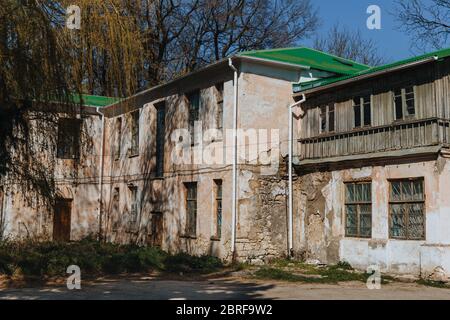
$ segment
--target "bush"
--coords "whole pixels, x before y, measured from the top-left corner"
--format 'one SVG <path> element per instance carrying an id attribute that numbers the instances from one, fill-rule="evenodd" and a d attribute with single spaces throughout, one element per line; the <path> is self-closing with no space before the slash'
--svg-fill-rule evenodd
<path id="1" fill-rule="evenodd" d="M 224 266 L 219 258 L 204 255 L 199 257 L 189 255 L 185 253 L 178 253 L 180 254 L 173 255 L 166 258 L 165 263 L 167 271 L 176 272 L 201 272 L 206 273 L 215 271 Z"/>

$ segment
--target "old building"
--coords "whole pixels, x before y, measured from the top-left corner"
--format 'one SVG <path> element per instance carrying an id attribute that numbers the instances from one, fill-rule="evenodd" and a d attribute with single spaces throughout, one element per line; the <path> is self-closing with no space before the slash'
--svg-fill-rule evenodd
<path id="1" fill-rule="evenodd" d="M 432 274 L 440 266 L 445 274 L 450 272 L 450 238 L 447 234 L 450 206 L 444 195 L 450 173 L 447 165 L 446 148 L 449 131 L 450 85 L 449 81 L 450 51 L 443 51 L 390 65 L 374 68 L 306 48 L 293 48 L 242 53 L 120 101 L 86 96 L 81 117 L 62 116 L 54 130 L 55 145 L 45 150 L 54 163 L 53 171 L 57 188 L 56 208 L 41 208 L 38 201 L 24 201 L 20 185 L 3 177 L 0 184 L 1 221 L 4 234 L 11 237 L 44 237 L 59 240 L 76 240 L 91 234 L 112 242 L 155 245 L 171 252 L 184 251 L 194 254 L 211 254 L 228 261 L 234 258 L 254 262 L 291 254 L 328 263 L 344 260 L 361 269 L 376 263 L 387 272 Z M 294 111 L 293 150 L 294 159 L 293 206 L 289 200 L 288 159 L 290 110 Z M 306 97 L 306 102 L 295 104 L 299 97 Z"/>
<path id="2" fill-rule="evenodd" d="M 295 203 L 296 251 L 326 263 L 330 263 L 344 260 L 362 269 L 374 264 L 391 273 L 407 273 L 425 276 L 450 274 L 450 199 L 448 195 L 450 176 L 449 152 L 450 98 L 450 51 L 449 49 L 376 68 L 366 70 L 349 77 L 333 77 L 295 86 L 296 97 L 305 96 L 299 123 L 297 156 L 295 162 L 298 178 L 295 183 Z"/>

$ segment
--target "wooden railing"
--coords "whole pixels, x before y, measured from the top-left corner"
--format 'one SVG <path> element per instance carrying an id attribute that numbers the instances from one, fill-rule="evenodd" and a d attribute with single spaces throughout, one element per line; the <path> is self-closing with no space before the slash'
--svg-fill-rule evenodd
<path id="1" fill-rule="evenodd" d="M 441 144 L 446 145 L 450 143 L 450 119 L 430 118 L 420 120 L 396 122 L 390 125 L 375 127 L 367 127 L 346 132 L 324 134 L 316 137 L 299 139 L 300 147 L 299 160 L 326 158 L 389 151 L 415 148 L 420 147 L 437 145 Z"/>

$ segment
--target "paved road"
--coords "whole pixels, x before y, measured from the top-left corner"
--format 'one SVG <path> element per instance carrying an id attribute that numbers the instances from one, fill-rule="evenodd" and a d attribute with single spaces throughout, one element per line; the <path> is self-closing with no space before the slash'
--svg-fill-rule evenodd
<path id="1" fill-rule="evenodd" d="M 20 299 L 43 300 L 64 299 L 62 300 L 81 299 L 85 300 L 94 299 L 114 299 L 125 300 L 129 299 L 146 300 L 160 299 L 183 300 L 199 299 L 203 300 L 252 299 L 304 299 L 311 300 L 326 299 L 330 300 L 341 299 L 349 300 L 356 299 L 445 299 L 450 300 L 450 289 L 443 289 L 420 286 L 416 284 L 404 283 L 396 283 L 383 286 L 381 290 L 368 290 L 363 283 L 347 283 L 339 285 L 325 285 L 251 281 L 234 278 L 224 278 L 205 281 L 192 281 L 158 280 L 150 278 L 136 278 L 132 279 L 117 279 L 103 280 L 83 285 L 81 290 L 71 291 L 60 285 L 38 288 L 8 289 L 0 289 L 0 299 Z"/>

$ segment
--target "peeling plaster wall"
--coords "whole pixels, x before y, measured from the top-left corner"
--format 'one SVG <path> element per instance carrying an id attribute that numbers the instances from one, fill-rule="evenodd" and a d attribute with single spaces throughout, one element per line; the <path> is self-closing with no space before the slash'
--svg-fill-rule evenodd
<path id="1" fill-rule="evenodd" d="M 437 161 L 431 161 L 397 165 L 367 167 L 329 172 L 317 172 L 302 176 L 296 182 L 296 232 L 295 245 L 297 254 L 307 258 L 317 259 L 324 263 L 335 263 L 339 261 L 346 261 L 358 268 L 364 270 L 371 265 L 378 265 L 383 272 L 429 276 L 436 273 L 436 268 L 443 269 L 446 275 L 450 277 L 450 215 L 449 198 L 443 195 L 448 194 L 450 177 L 449 159 L 440 157 Z M 426 241 L 410 241 L 389 239 L 389 179 L 422 177 L 425 179 L 426 211 Z M 372 239 L 345 238 L 345 187 L 343 183 L 363 179 L 372 180 Z"/>

